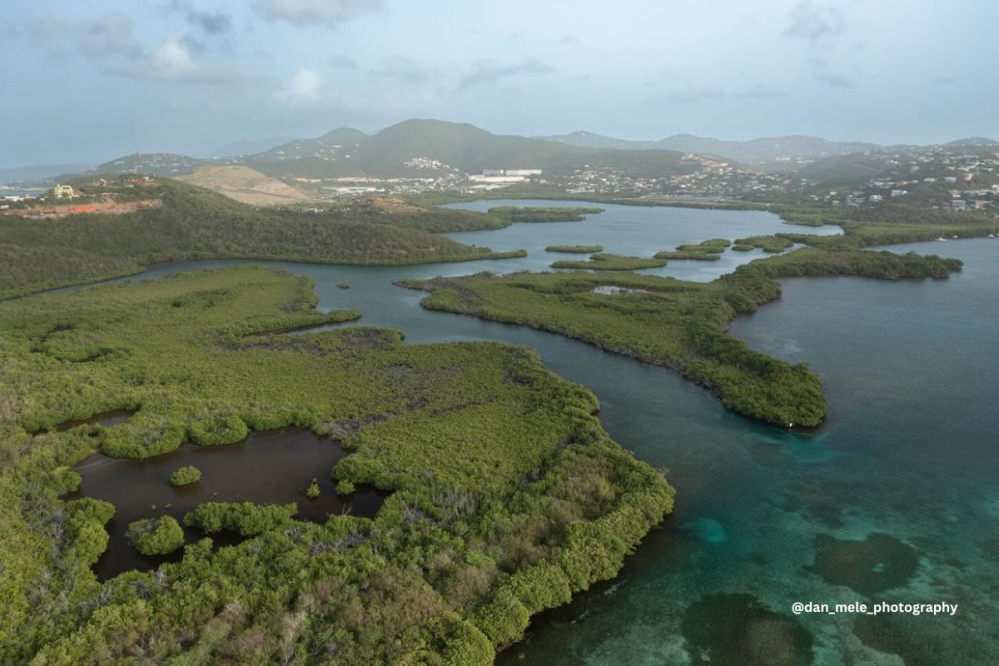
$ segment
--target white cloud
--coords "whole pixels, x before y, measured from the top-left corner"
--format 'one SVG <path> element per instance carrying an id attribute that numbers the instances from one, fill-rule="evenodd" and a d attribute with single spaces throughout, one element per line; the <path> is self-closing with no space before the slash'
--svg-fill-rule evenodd
<path id="1" fill-rule="evenodd" d="M 312 70 L 304 68 L 298 71 L 291 79 L 288 84 L 278 95 L 279 99 L 290 104 L 295 104 L 311 102 L 318 100 L 320 96 L 322 85 L 322 80 L 319 74 Z"/>
<path id="2" fill-rule="evenodd" d="M 197 78 L 201 73 L 201 69 L 179 37 L 171 36 L 158 47 L 151 55 L 148 62 L 153 73 L 161 78 L 179 80 Z"/>
<path id="3" fill-rule="evenodd" d="M 285 21 L 293 25 L 302 26 L 318 24 L 334 24 L 351 18 L 363 12 L 381 8 L 383 4 L 382 0 L 257 0 L 255 7 L 266 19 L 274 21 Z"/>

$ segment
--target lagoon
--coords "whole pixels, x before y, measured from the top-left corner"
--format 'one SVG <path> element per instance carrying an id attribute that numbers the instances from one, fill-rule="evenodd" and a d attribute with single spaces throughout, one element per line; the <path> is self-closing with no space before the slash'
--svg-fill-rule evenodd
<path id="1" fill-rule="evenodd" d="M 644 542 L 616 580 L 596 586 L 567 606 L 536 617 L 526 640 L 499 654 L 501 664 L 814 663 L 818 664 L 877 663 L 999 663 L 999 615 L 993 609 L 999 586 L 999 492 L 996 488 L 999 378 L 999 240 L 957 241 L 888 248 L 962 258 L 966 269 L 947 280 L 884 282 L 854 278 L 786 279 L 783 299 L 733 323 L 732 331 L 757 349 L 791 361 L 808 361 L 822 376 L 830 407 L 827 423 L 807 436 L 769 427 L 726 411 L 709 393 L 669 372 L 554 335 L 420 308 L 421 293 L 391 286 L 394 279 L 543 268 L 560 256 L 542 251 L 547 244 L 600 242 L 610 252 L 644 255 L 713 237 L 733 238 L 792 229 L 768 213 L 606 206 L 608 211 L 579 223 L 516 224 L 504 230 L 450 235 L 501 250 L 526 247 L 531 255 L 523 259 L 405 267 L 362 267 L 268 264 L 314 278 L 321 309 L 360 308 L 364 316 L 355 324 L 399 328 L 410 343 L 462 340 L 493 340 L 535 348 L 550 369 L 593 390 L 601 401 L 600 419 L 610 434 L 643 461 L 669 469 L 668 478 L 678 491 L 676 512 Z M 847 603 L 872 600 L 960 604 L 956 617 L 922 616 L 791 615 L 792 602 Z M 720 262 L 672 262 L 659 273 L 704 281 L 762 254 L 728 252 Z M 155 267 L 133 280 L 211 267 L 260 262 L 206 261 Z"/>

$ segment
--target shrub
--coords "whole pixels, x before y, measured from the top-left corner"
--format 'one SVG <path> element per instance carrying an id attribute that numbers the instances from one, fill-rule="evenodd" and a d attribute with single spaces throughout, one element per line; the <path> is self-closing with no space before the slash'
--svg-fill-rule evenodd
<path id="1" fill-rule="evenodd" d="M 191 466 L 186 466 L 180 468 L 173 473 L 170 478 L 170 484 L 174 486 L 185 486 L 199 481 L 201 477 L 201 472 L 197 467 Z"/>
<path id="2" fill-rule="evenodd" d="M 232 503 L 209 502 L 200 505 L 195 509 L 185 515 L 184 523 L 189 526 L 196 527 L 208 533 L 213 533 L 225 530 L 233 531 L 243 536 L 255 536 L 289 523 L 297 512 L 297 506 L 294 502 L 283 505 L 258 505 L 250 502 Z"/>
<path id="3" fill-rule="evenodd" d="M 169 516 L 162 516 L 158 518 L 141 520 L 131 523 L 128 527 L 127 538 L 140 554 L 147 556 L 169 554 L 183 545 L 184 541 L 184 533 L 179 523 L 173 518 Z"/>

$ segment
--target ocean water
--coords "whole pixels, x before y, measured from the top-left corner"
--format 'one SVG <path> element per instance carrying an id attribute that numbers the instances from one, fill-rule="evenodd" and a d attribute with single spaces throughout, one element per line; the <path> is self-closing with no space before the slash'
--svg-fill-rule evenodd
<path id="1" fill-rule="evenodd" d="M 957 241 L 892 248 L 964 259 L 965 271 L 946 280 L 883 282 L 850 277 L 785 280 L 783 299 L 733 323 L 732 332 L 757 349 L 790 361 L 806 361 L 821 375 L 830 406 L 827 423 L 810 435 L 790 433 L 727 412 L 712 395 L 669 372 L 554 335 L 420 308 L 421 293 L 391 286 L 393 279 L 541 268 L 553 256 L 538 249 L 553 243 L 603 243 L 610 252 L 646 255 L 686 242 L 788 230 L 774 216 L 762 213 L 606 206 L 609 210 L 582 223 L 518 224 L 500 231 L 453 234 L 453 238 L 501 249 L 529 248 L 527 259 L 409 267 L 353 267 L 270 264 L 314 279 L 321 308 L 361 308 L 360 324 L 399 328 L 410 343 L 456 340 L 495 340 L 534 347 L 550 369 L 593 390 L 601 401 L 601 421 L 615 439 L 641 459 L 664 469 L 678 491 L 676 511 L 638 547 L 616 580 L 597 585 L 567 606 L 536 616 L 525 640 L 500 653 L 502 664 L 999 664 L 999 391 L 999 240 Z M 894 613 L 792 613 L 792 603 L 853 603 L 958 604 L 955 616 Z M 760 255 L 728 252 L 722 262 L 673 262 L 661 272 L 702 281 Z M 157 267 L 137 279 L 246 262 L 191 262 Z M 349 291 L 335 287 L 346 279 Z"/>

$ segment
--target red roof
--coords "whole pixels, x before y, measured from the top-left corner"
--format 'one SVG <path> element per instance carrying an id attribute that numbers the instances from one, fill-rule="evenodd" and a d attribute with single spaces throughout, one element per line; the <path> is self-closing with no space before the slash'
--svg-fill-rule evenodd
<path id="1" fill-rule="evenodd" d="M 78 206 L 75 206 L 70 209 L 70 213 L 92 213 L 97 212 L 96 206 L 92 205 L 82 205 Z"/>

